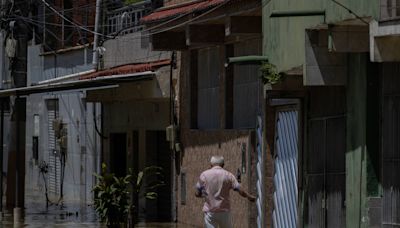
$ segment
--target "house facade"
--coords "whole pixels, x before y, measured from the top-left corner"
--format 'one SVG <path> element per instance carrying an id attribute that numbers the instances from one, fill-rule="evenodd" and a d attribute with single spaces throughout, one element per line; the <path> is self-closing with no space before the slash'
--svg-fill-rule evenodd
<path id="1" fill-rule="evenodd" d="M 203 226 L 203 219 L 201 215 L 203 201 L 194 197 L 194 187 L 201 172 L 209 168 L 209 162 L 212 155 L 224 155 L 226 169 L 236 175 L 245 189 L 253 194 L 257 192 L 256 183 L 261 180 L 262 166 L 258 163 L 257 148 L 262 149 L 261 142 L 257 140 L 257 128 L 262 134 L 264 110 L 262 87 L 259 71 L 262 48 L 261 15 L 261 1 L 237 1 L 233 2 L 215 1 L 169 1 L 164 6 L 141 20 L 152 33 L 151 39 L 153 50 L 169 50 L 178 51 L 181 57 L 179 77 L 179 95 L 176 100 L 176 104 L 179 110 L 175 124 L 179 132 L 176 142 L 179 147 L 175 147 L 175 158 L 179 165 L 176 176 L 177 180 L 176 196 L 177 214 L 178 222 L 190 226 Z M 242 227 L 255 227 L 262 221 L 258 216 L 258 209 L 263 211 L 261 197 L 258 203 L 259 207 L 236 194 L 232 193 L 232 213 L 235 226 Z"/>
<path id="2" fill-rule="evenodd" d="M 273 178 L 279 180 L 282 175 L 289 177 L 287 172 L 291 167 L 286 154 L 281 152 L 280 141 L 290 140 L 290 134 L 282 135 L 281 125 L 288 120 L 279 109 L 290 109 L 299 112 L 297 121 L 287 126 L 298 129 L 297 158 L 297 206 L 285 205 L 285 201 L 293 188 L 274 182 L 272 186 L 275 193 L 268 201 L 275 206 L 268 214 L 275 227 L 294 227 L 286 225 L 292 221 L 283 215 L 291 213 L 294 209 L 298 213 L 295 221 L 298 227 L 395 227 L 398 222 L 398 213 L 395 204 L 398 200 L 397 191 L 398 182 L 392 174 L 397 173 L 396 157 L 398 153 L 397 147 L 389 140 L 396 135 L 396 107 L 394 99 L 396 83 L 395 77 L 397 68 L 394 49 L 396 42 L 393 35 L 385 33 L 394 31 L 396 10 L 395 2 L 390 1 L 264 1 L 263 15 L 264 39 L 264 54 L 284 77 L 281 83 L 266 87 L 267 119 L 267 145 L 274 158 L 274 167 Z M 282 190 L 276 187 L 284 186 Z M 286 31 L 290 31 L 289 37 Z"/>
<path id="3" fill-rule="evenodd" d="M 395 0 L 197 0 L 140 1 L 131 5 L 118 1 L 101 5 L 101 25 L 98 32 L 93 31 L 95 20 L 95 1 L 63 1 L 54 1 L 50 6 L 36 4 L 29 22 L 33 35 L 28 47 L 27 88 L 13 90 L 10 68 L 13 42 L 8 33 L 3 31 L 0 69 L 2 74 L 0 97 L 8 104 L 10 96 L 27 97 L 23 124 L 16 122 L 11 108 L 5 105 L 2 114 L 4 163 L 3 170 L 7 175 L 7 203 L 11 209 L 15 204 L 15 180 L 24 183 L 25 197 L 29 203 L 67 206 L 71 208 L 84 208 L 92 202 L 93 172 L 99 172 L 102 161 L 116 176 L 125 176 L 131 169 L 135 173 L 149 166 L 162 167 L 165 185 L 157 190 L 159 197 L 153 201 L 134 195 L 136 221 L 168 222 L 176 221 L 187 226 L 202 227 L 202 200 L 194 197 L 194 188 L 201 172 L 209 168 L 210 156 L 224 155 L 227 170 L 233 173 L 248 192 L 258 196 L 254 204 L 232 193 L 232 218 L 236 227 L 396 227 L 399 223 L 399 148 L 397 141 L 399 100 L 399 55 L 395 48 L 400 47 L 399 28 L 400 5 Z M 13 135 L 17 134 L 25 126 L 22 139 L 26 142 L 23 158 L 16 156 Z M 22 165 L 23 181 L 14 170 Z M 145 179 L 149 183 L 155 179 Z"/>

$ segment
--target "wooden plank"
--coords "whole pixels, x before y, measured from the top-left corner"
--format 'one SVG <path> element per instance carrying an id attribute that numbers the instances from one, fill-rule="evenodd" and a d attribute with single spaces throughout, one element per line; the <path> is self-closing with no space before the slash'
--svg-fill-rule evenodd
<path id="1" fill-rule="evenodd" d="M 244 34 L 261 34 L 262 32 L 262 17 L 260 16 L 233 16 L 228 18 L 226 23 L 225 26 L 225 36 L 237 35 Z"/>
<path id="2" fill-rule="evenodd" d="M 151 35 L 151 41 L 153 48 L 154 51 L 166 51 L 181 50 L 185 50 L 187 49 L 185 33 L 183 32 L 178 32 L 171 31 L 167 32 L 158 33 Z"/>
<path id="3" fill-rule="evenodd" d="M 223 25 L 190 25 L 186 27 L 186 45 L 189 46 L 193 46 L 205 44 L 219 44 L 224 43 L 225 39 L 225 33 L 224 29 L 225 29 Z"/>

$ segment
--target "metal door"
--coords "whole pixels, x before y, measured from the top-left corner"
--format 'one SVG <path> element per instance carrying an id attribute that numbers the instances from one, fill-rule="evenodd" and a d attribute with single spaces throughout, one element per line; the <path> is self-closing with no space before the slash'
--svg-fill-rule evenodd
<path id="1" fill-rule="evenodd" d="M 275 163 L 274 186 L 275 184 L 274 200 L 273 223 L 275 228 L 296 228 L 297 212 L 298 190 L 297 185 L 298 167 L 297 163 L 298 157 L 298 111 L 295 109 L 290 109 L 288 110 L 282 110 L 277 112 L 275 140 Z"/>
<path id="2" fill-rule="evenodd" d="M 343 114 L 342 116 L 335 116 L 310 119 L 308 123 L 308 147 L 306 176 L 307 186 L 307 207 L 308 219 L 306 223 L 309 227 L 321 228 L 322 227 L 345 227 L 345 172 L 346 131 L 346 118 Z"/>
<path id="3" fill-rule="evenodd" d="M 55 131 L 53 127 L 53 123 L 58 117 L 58 99 L 50 99 L 46 101 L 47 109 L 47 114 L 48 136 L 48 146 L 49 159 L 48 161 L 49 165 L 48 182 L 48 186 L 50 195 L 50 199 L 57 200 L 60 193 L 60 183 L 61 165 L 56 146 L 56 140 Z"/>
<path id="4" fill-rule="evenodd" d="M 383 94 L 382 125 L 382 187 L 383 194 L 382 201 L 382 227 L 387 228 L 400 227 L 400 142 L 399 138 L 400 132 L 400 80 L 399 76 L 400 72 L 400 64 L 396 63 L 384 63 L 382 69 L 382 90 Z"/>
<path id="5" fill-rule="evenodd" d="M 304 152 L 302 156 L 302 165 L 303 175 L 302 182 L 303 186 L 302 191 L 302 220 L 303 227 L 318 228 L 334 228 L 346 226 L 346 210 L 345 206 L 346 186 L 345 164 L 346 144 L 346 116 L 347 110 L 346 87 L 335 86 L 333 87 L 313 87 L 308 89 L 307 116 Z"/>

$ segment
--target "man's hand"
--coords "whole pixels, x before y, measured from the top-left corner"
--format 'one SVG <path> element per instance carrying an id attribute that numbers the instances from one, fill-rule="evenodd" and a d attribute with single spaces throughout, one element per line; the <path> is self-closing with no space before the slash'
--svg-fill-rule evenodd
<path id="1" fill-rule="evenodd" d="M 258 198 L 252 195 L 248 195 L 247 197 L 250 202 L 256 202 L 254 201 Z"/>
<path id="2" fill-rule="evenodd" d="M 248 199 L 250 202 L 254 202 L 256 199 L 256 197 L 252 195 L 251 195 L 245 191 L 241 189 L 239 189 L 237 190 L 239 194 L 243 197 Z"/>

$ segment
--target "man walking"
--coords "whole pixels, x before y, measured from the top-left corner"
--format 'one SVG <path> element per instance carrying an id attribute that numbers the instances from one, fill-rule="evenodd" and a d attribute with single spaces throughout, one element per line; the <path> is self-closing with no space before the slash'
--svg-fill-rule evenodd
<path id="1" fill-rule="evenodd" d="M 205 201 L 203 209 L 205 225 L 206 228 L 233 228 L 230 213 L 230 202 L 229 195 L 231 190 L 238 192 L 241 196 L 248 199 L 249 201 L 254 202 L 256 198 L 242 189 L 235 176 L 231 173 L 223 169 L 224 163 L 224 158 L 221 156 L 213 156 L 211 159 L 211 168 L 202 173 L 196 186 L 196 197 L 204 197 Z"/>

